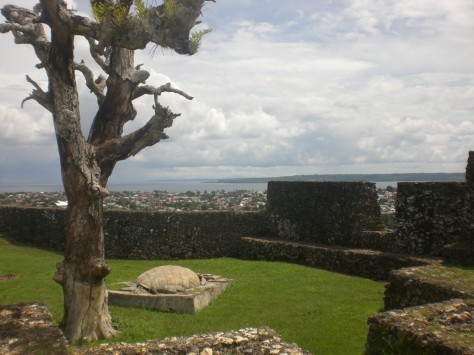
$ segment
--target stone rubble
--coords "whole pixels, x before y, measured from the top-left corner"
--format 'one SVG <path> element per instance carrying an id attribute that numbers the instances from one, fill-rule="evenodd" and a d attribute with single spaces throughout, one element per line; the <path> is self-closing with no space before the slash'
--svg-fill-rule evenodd
<path id="1" fill-rule="evenodd" d="M 63 354 L 86 355 L 130 355 L 134 354 L 147 355 L 155 354 L 170 355 L 184 354 L 191 355 L 228 355 L 232 354 L 241 355 L 253 354 L 286 355 L 311 355 L 311 353 L 300 348 L 295 344 L 289 344 L 283 341 L 273 329 L 266 327 L 241 329 L 237 331 L 231 331 L 185 337 L 173 337 L 160 340 L 151 340 L 141 343 L 128 344 L 123 342 L 108 344 L 103 344 L 93 348 L 82 348 L 69 346 L 61 331 L 54 322 L 47 308 L 42 303 L 23 303 L 12 305 L 0 305 L 0 354 L 18 355 L 29 354 L 45 354 L 58 355 Z"/>
<path id="2" fill-rule="evenodd" d="M 18 355 L 29 354 L 65 354 L 67 351 L 68 343 L 55 323 L 46 307 L 39 303 L 24 303 L 22 304 L 8 305 L 6 306 L 0 305 L 0 354 Z"/>
<path id="3" fill-rule="evenodd" d="M 311 353 L 300 348 L 295 344 L 289 344 L 283 341 L 273 329 L 266 327 L 258 328 L 247 328 L 236 331 L 221 332 L 202 335 L 196 335 L 189 337 L 174 337 L 161 340 L 151 340 L 144 343 L 130 344 L 125 343 L 103 344 L 95 348 L 80 350 L 77 354 L 85 355 L 104 354 L 108 355 L 121 354 L 158 354 L 175 355 L 179 354 L 196 355 L 223 355 L 234 354 L 238 355 L 255 354 L 288 355 L 310 355 Z"/>
<path id="4" fill-rule="evenodd" d="M 376 314 L 368 318 L 369 330 L 366 346 L 366 355 L 389 353 L 394 354 L 403 354 L 410 349 L 410 353 L 433 354 L 474 355 L 474 300 L 453 299 L 448 301 L 401 309 L 393 310 Z"/>

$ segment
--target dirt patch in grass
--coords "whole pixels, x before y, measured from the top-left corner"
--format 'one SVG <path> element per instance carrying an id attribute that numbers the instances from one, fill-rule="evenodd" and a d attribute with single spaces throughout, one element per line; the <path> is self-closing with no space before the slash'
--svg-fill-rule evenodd
<path id="1" fill-rule="evenodd" d="M 0 274 L 0 282 L 5 281 L 13 280 L 21 278 L 19 277 L 21 276 L 9 273 L 7 274 Z"/>

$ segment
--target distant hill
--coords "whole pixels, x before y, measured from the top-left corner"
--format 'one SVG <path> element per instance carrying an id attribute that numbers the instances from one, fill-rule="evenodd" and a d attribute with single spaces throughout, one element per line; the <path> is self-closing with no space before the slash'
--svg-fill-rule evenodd
<path id="1" fill-rule="evenodd" d="M 350 174 L 302 175 L 276 177 L 242 178 L 220 179 L 216 182 L 225 183 L 266 183 L 270 181 L 344 181 L 348 182 L 353 181 L 382 182 L 401 182 L 442 181 L 465 181 L 465 173 L 395 173 L 391 174 Z"/>

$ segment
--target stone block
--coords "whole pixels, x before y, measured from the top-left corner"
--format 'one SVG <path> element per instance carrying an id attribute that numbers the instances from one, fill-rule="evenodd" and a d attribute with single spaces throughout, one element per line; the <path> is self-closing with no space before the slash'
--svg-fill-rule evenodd
<path id="1" fill-rule="evenodd" d="M 364 182 L 329 182 L 307 181 L 269 181 L 267 195 L 267 207 L 269 219 L 273 228 L 273 235 L 280 239 L 302 242 L 308 242 L 332 245 L 352 246 L 359 236 L 365 231 L 384 230 L 381 218 L 381 214 L 374 183 Z"/>
<path id="2" fill-rule="evenodd" d="M 108 291 L 108 298 L 109 304 L 127 307 L 136 307 L 156 310 L 166 312 L 188 313 L 193 314 L 208 306 L 211 302 L 218 298 L 227 288 L 230 284 L 231 280 L 210 275 L 203 275 L 207 281 L 206 285 L 199 286 L 192 289 L 175 293 L 159 293 L 155 294 L 143 293 L 135 293 L 128 291 Z"/>

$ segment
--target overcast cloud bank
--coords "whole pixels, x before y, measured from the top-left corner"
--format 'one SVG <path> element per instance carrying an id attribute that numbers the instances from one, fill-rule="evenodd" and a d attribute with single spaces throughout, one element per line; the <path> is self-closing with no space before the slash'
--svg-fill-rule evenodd
<path id="1" fill-rule="evenodd" d="M 168 81 L 196 98 L 191 102 L 177 95 L 168 94 L 162 99 L 173 111 L 183 113 L 167 132 L 170 138 L 117 165 L 110 183 L 121 183 L 176 178 L 207 178 L 267 176 L 302 174 L 420 172 L 455 172 L 464 170 L 467 154 L 474 146 L 474 3 L 470 0 L 400 0 L 296 1 L 218 0 L 206 5 L 202 25 L 214 29 L 206 37 L 199 53 L 191 57 L 183 57 L 160 48 L 149 48 L 137 54 L 136 62 L 152 73 L 148 83 L 158 86 Z M 59 164 L 52 122 L 48 114 L 31 100 L 21 110 L 20 104 L 33 88 L 24 80 L 27 73 L 46 89 L 45 75 L 33 67 L 37 62 L 30 47 L 14 45 L 11 34 L 0 35 L 0 45 L 6 55 L 2 56 L 0 73 L 0 184 L 25 183 L 56 183 L 60 181 Z M 97 107 L 95 98 L 89 93 L 78 73 L 77 80 L 81 87 L 83 129 L 86 134 Z M 150 98 L 135 103 L 139 116 L 125 128 L 130 131 L 143 124 L 152 113 Z M 83 59 L 92 66 L 85 41 L 77 41 L 77 61 Z M 81 13 L 88 13 L 89 1 L 82 0 L 69 3 Z M 10 2 L 31 7 L 36 1 L 2 1 L 0 6 Z"/>

